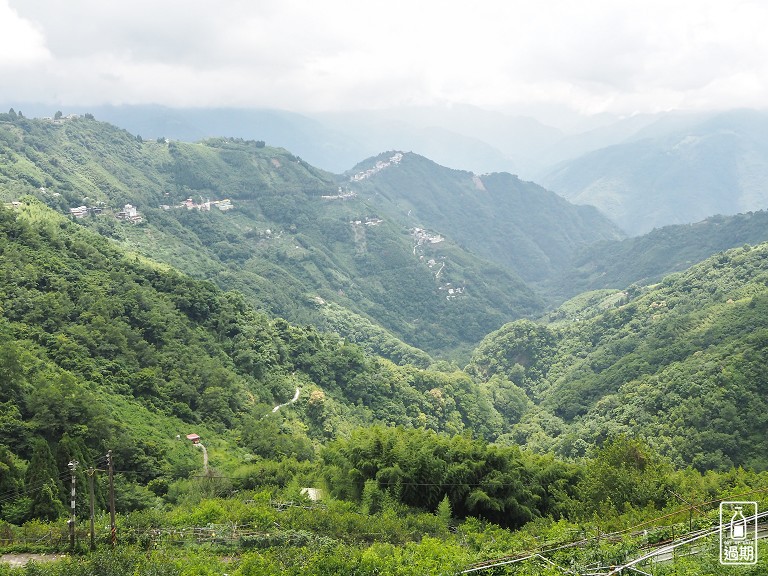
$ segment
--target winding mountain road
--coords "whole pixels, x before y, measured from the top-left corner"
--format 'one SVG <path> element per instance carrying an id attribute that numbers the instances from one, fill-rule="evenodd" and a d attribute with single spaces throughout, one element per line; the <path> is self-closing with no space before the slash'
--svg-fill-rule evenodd
<path id="1" fill-rule="evenodd" d="M 301 388 L 297 387 L 293 398 L 287 402 L 282 404 L 276 405 L 272 410 L 273 413 L 277 412 L 280 408 L 284 407 L 296 402 L 298 399 L 300 395 L 300 389 Z"/>

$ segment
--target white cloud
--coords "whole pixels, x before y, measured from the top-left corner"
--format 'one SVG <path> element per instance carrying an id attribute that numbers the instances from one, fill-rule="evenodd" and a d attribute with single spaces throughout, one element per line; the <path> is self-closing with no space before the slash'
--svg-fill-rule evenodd
<path id="1" fill-rule="evenodd" d="M 46 61 L 50 55 L 45 45 L 43 34 L 39 29 L 12 9 L 5 0 L 0 0 L 0 70 L 11 70 L 32 64 Z"/>
<path id="2" fill-rule="evenodd" d="M 709 108 L 764 105 L 768 80 L 768 3 L 748 0 L 592 0 L 583 3 L 570 0 L 487 0 L 477 3 L 453 0 L 368 0 L 364 2 L 349 0 L 224 0 L 214 3 L 197 0 L 139 0 L 118 3 L 99 0 L 13 0 L 12 7 L 0 0 L 0 66 L 26 64 L 25 73 L 0 83 L 6 92 L 15 88 L 22 97 L 32 91 L 72 103 L 155 102 L 173 105 L 224 105 L 280 107 L 301 110 L 382 107 L 410 103 L 461 102 L 503 109 L 530 107 L 544 103 L 590 113 L 605 111 L 624 114 L 681 107 Z"/>

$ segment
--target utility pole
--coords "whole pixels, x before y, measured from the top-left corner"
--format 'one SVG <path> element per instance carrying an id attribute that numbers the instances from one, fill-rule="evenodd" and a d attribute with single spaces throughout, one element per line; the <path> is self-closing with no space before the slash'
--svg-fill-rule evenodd
<path id="1" fill-rule="evenodd" d="M 89 468 L 88 470 L 90 505 L 90 549 L 95 551 L 95 503 L 94 484 L 95 468 Z"/>
<path id="2" fill-rule="evenodd" d="M 71 472 L 71 516 L 69 522 L 70 548 L 74 551 L 76 543 L 76 514 L 75 510 L 76 500 L 76 477 L 75 472 L 79 462 L 75 460 L 69 462 L 68 466 Z"/>
<path id="3" fill-rule="evenodd" d="M 110 515 L 111 529 L 111 546 L 114 548 L 117 542 L 116 531 L 115 506 L 114 493 L 114 486 L 113 475 L 114 473 L 112 456 L 112 452 L 110 449 L 107 454 L 108 470 L 109 492 Z"/>

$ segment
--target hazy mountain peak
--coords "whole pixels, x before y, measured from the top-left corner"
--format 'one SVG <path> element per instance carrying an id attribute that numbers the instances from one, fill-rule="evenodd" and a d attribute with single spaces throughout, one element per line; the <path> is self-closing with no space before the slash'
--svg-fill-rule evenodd
<path id="1" fill-rule="evenodd" d="M 677 115 L 657 122 L 636 134 L 631 140 L 591 152 L 574 160 L 562 163 L 541 179 L 549 188 L 578 203 L 594 205 L 630 234 L 641 234 L 665 225 L 697 222 L 715 214 L 734 214 L 768 207 L 768 191 L 763 184 L 768 178 L 768 113 L 751 110 L 737 110 L 711 115 Z"/>

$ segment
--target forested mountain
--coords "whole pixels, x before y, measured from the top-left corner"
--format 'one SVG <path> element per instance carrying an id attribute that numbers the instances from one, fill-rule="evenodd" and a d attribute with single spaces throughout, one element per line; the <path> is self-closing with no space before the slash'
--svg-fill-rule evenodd
<path id="1" fill-rule="evenodd" d="M 365 162 L 343 177 L 318 170 L 286 151 L 266 146 L 264 142 L 216 138 L 197 144 L 142 140 L 124 131 L 89 118 L 33 120 L 5 115 L 0 126 L 3 160 L 0 164 L 0 184 L 6 201 L 29 193 L 64 212 L 84 204 L 89 216 L 78 221 L 146 255 L 224 287 L 238 289 L 259 307 L 290 320 L 338 330 L 345 324 L 331 302 L 360 317 L 360 324 L 371 320 L 408 343 L 436 354 L 465 349 L 510 319 L 538 314 L 545 303 L 518 275 L 532 281 L 552 276 L 577 249 L 597 240 L 618 237 L 618 232 L 592 208 L 572 206 L 553 194 L 506 174 L 479 176 L 440 167 L 420 156 L 392 152 Z M 137 208 L 141 223 L 127 226 L 113 218 L 126 203 Z"/>
<path id="2" fill-rule="evenodd" d="M 596 310 L 613 304 L 603 298 L 571 303 L 550 327 L 521 321 L 491 336 L 478 350 L 469 375 L 402 367 L 365 355 L 356 346 L 255 312 L 241 297 L 124 251 L 27 197 L 11 210 L 0 208 L 0 340 L 1 396 L 0 507 L 4 538 L 27 550 L 27 535 L 56 547 L 51 535 L 63 524 L 66 463 L 78 460 L 77 485 L 85 486 L 87 467 L 103 468 L 106 449 L 120 465 L 115 478 L 119 547 L 110 549 L 107 517 L 97 518 L 99 551 L 44 566 L 31 565 L 20 574 L 90 574 L 183 573 L 265 575 L 291 570 L 295 574 L 453 573 L 482 561 L 537 550 L 563 565 L 617 564 L 694 521 L 675 495 L 683 493 L 699 502 L 737 491 L 765 492 L 767 477 L 738 470 L 707 474 L 676 469 L 653 448 L 706 469 L 741 460 L 758 469 L 764 467 L 764 345 L 768 245 L 726 253 L 602 314 Z M 200 475 L 201 456 L 183 434 L 200 432 L 210 455 L 209 469 Z M 549 384 L 553 372 L 585 376 L 590 369 L 601 400 L 571 377 Z M 640 382 L 630 381 L 611 396 L 618 381 L 650 364 L 665 368 Z M 589 455 L 569 462 L 535 453 L 546 446 Z M 323 503 L 300 499 L 299 486 L 323 486 Z M 696 504 L 696 526 L 708 526 L 712 515 Z M 96 507 L 103 510 L 107 483 L 99 479 Z M 585 544 L 584 533 L 598 530 L 616 532 Z M 620 532 L 643 519 L 643 536 Z M 287 401 L 296 386 L 300 398 L 274 411 L 271 404 Z M 584 356 L 577 345 L 593 341 L 596 353 Z M 672 414 L 673 421 L 647 409 L 651 404 Z M 79 497 L 78 518 L 87 516 L 87 500 Z M 593 317 L 580 322 L 565 316 L 567 311 Z M 527 439 L 528 450 L 503 445 Z M 693 558 L 690 574 L 700 572 L 699 559 Z M 565 414 L 574 405 L 587 416 Z M 644 418 L 640 429 L 630 418 Z"/>
<path id="3" fill-rule="evenodd" d="M 703 118 L 697 117 L 670 123 L 660 122 L 642 130 L 627 141 L 594 151 L 558 166 L 540 179 L 544 185 L 574 202 L 596 206 L 623 230 L 632 235 L 639 235 L 665 225 L 697 222 L 716 214 L 729 214 L 764 209 L 768 203 L 768 196 L 764 184 L 768 175 L 768 115 L 764 112 L 743 110 L 727 112 Z"/>
<path id="4" fill-rule="evenodd" d="M 6 201 L 28 192 L 66 213 L 73 207 L 87 205 L 89 217 L 78 221 L 150 257 L 169 263 L 195 276 L 208 278 L 226 288 L 237 288 L 259 307 L 298 323 L 332 324 L 338 315 L 329 314 L 322 303 L 333 301 L 356 314 L 365 316 L 406 341 L 429 351 L 446 351 L 479 341 L 484 334 L 512 318 L 539 312 L 543 303 L 518 277 L 500 265 L 484 261 L 461 247 L 445 231 L 442 242 L 427 241 L 435 238 L 395 212 L 369 203 L 356 184 L 312 167 L 285 150 L 268 147 L 263 142 L 214 139 L 198 144 L 158 141 L 145 142 L 118 128 L 86 118 L 45 121 L 5 117 L 0 133 L 3 142 L 0 181 Z M 142 222 L 128 226 L 113 218 L 128 203 L 137 208 Z M 229 199 L 232 210 L 217 209 L 216 201 Z"/>
<path id="5" fill-rule="evenodd" d="M 79 546 L 51 566 L 31 565 L 19 574 L 454 574 L 494 558 L 534 559 L 519 566 L 535 571 L 537 560 L 577 569 L 616 565 L 674 536 L 713 526 L 719 499 L 748 495 L 765 505 L 767 430 L 768 243 L 722 252 L 655 285 L 586 292 L 547 313 L 540 297 L 512 270 L 546 288 L 574 259 L 588 255 L 595 237 L 615 238 L 616 230 L 593 210 L 576 208 L 534 185 L 500 173 L 481 176 L 444 169 L 417 155 L 391 152 L 363 163 L 343 176 L 328 174 L 264 142 L 220 138 L 189 144 L 147 141 L 92 119 L 0 117 L 0 550 L 62 550 L 69 462 L 80 488 L 96 473 L 97 552 L 85 554 L 87 499 L 78 493 Z M 713 242 L 693 250 L 696 226 L 658 231 L 654 237 L 598 245 L 610 258 L 638 261 L 636 275 L 662 274 L 675 258 L 688 258 L 761 231 L 764 213 L 713 220 L 701 226 Z M 528 315 L 486 336 L 464 371 L 394 337 L 393 332 L 437 351 L 468 345 L 492 326 Z M 110 547 L 105 453 L 110 449 L 117 465 L 115 484 L 119 546 Z M 673 573 L 719 573 L 700 547 Z M 577 259 L 578 286 L 599 274 Z M 677 254 L 666 263 L 643 241 Z M 623 278 L 616 263 L 604 268 L 619 283 Z M 204 439 L 199 449 L 184 436 L 194 431 Z"/>
<path id="6" fill-rule="evenodd" d="M 549 278 L 568 263 L 578 249 L 601 240 L 616 240 L 624 235 L 593 207 L 573 205 L 533 183 L 522 181 L 508 173 L 479 174 L 443 168 L 423 157 L 413 154 L 386 153 L 374 160 L 388 167 L 358 181 L 361 192 L 378 208 L 398 212 L 412 223 L 435 230 L 454 240 L 472 252 L 513 270 L 529 283 Z M 370 160 L 360 164 L 348 174 L 354 179 L 376 165 Z M 396 155 L 400 158 L 396 164 L 389 160 Z"/>
<path id="7" fill-rule="evenodd" d="M 313 455 L 312 443 L 330 439 L 358 425 L 377 422 L 461 433 L 464 428 L 489 439 L 500 435 L 507 424 L 494 406 L 490 392 L 461 372 L 430 372 L 365 355 L 356 345 L 255 312 L 238 293 L 223 293 L 214 286 L 120 251 L 106 240 L 69 222 L 30 198 L 12 211 L 0 207 L 0 358 L 3 443 L 13 452 L 7 459 L 34 460 L 37 440 L 43 438 L 51 447 L 79 451 L 61 456 L 60 461 L 77 456 L 86 465 L 90 455 L 113 448 L 128 478 L 144 484 L 158 478 L 183 478 L 198 459 L 175 437 L 200 428 L 216 441 L 269 458 L 279 453 L 305 459 Z M 271 406 L 289 400 L 298 389 L 301 400 L 288 419 L 271 415 Z M 16 521 L 34 513 L 25 507 L 36 505 L 7 498 L 2 504 L 13 507 Z M 3 477 L 6 487 L 17 481 Z"/>
<path id="8" fill-rule="evenodd" d="M 612 242 L 608 241 L 599 242 L 580 249 L 569 264 L 563 268 L 559 275 L 544 282 L 542 287 L 556 301 L 566 299 L 584 292 L 600 289 L 622 289 L 634 284 L 644 285 L 656 283 L 669 274 L 682 271 L 718 252 L 748 244 L 753 245 L 768 241 L 768 213 L 764 210 L 731 216 L 714 216 L 693 224 L 663 226 L 643 235 Z"/>
<path id="9" fill-rule="evenodd" d="M 525 412 L 510 438 L 540 449 L 555 448 L 564 454 L 579 455 L 590 444 L 618 433 L 642 435 L 657 449 L 678 464 L 691 464 L 702 469 L 740 465 L 760 469 L 768 469 L 766 437 L 768 406 L 766 339 L 768 332 L 768 243 L 753 248 L 748 246 L 721 253 L 681 273 L 666 277 L 659 285 L 620 292 L 601 292 L 588 299 L 587 294 L 548 316 L 549 323 L 515 322 L 488 336 L 476 350 L 468 371 L 483 379 L 495 377 L 514 390 L 522 389 L 535 406 Z"/>

